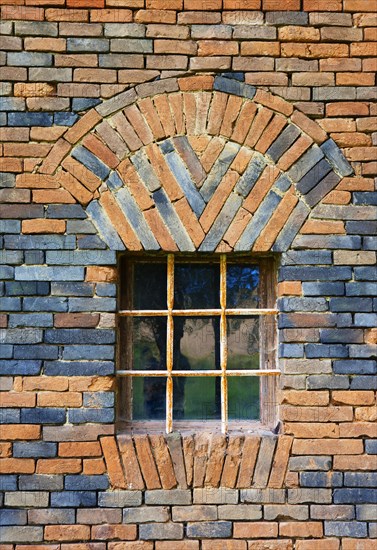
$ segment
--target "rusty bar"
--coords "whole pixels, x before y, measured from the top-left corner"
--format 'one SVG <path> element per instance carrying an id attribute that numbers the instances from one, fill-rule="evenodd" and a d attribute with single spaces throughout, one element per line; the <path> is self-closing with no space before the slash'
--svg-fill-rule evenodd
<path id="1" fill-rule="evenodd" d="M 226 255 L 221 253 L 220 260 L 220 304 L 221 308 L 220 327 L 220 358 L 221 380 L 221 421 L 222 433 L 226 433 L 228 429 L 228 398 L 226 369 L 227 365 L 227 330 L 226 307 Z"/>
<path id="2" fill-rule="evenodd" d="M 167 261 L 167 304 L 168 308 L 167 329 L 167 345 L 166 358 L 167 374 L 166 397 L 166 433 L 171 433 L 173 424 L 173 381 L 172 377 L 173 363 L 174 333 L 174 325 L 172 313 L 172 309 L 174 305 L 174 254 L 168 254 Z"/>
<path id="3" fill-rule="evenodd" d="M 269 309 L 265 308 L 257 309 L 229 309 L 225 308 L 225 315 L 250 316 L 275 315 L 280 312 L 276 309 Z M 178 310 L 172 309 L 170 313 L 174 316 L 221 316 L 223 311 L 222 309 L 210 309 L 202 310 L 196 309 Z M 169 316 L 169 310 L 120 310 L 117 315 L 124 316 L 165 316 Z"/>
<path id="4" fill-rule="evenodd" d="M 243 369 L 241 370 L 227 370 L 227 377 L 234 376 L 255 376 L 259 377 L 280 375 L 281 371 L 277 369 L 263 370 L 251 370 Z M 130 377 L 130 376 L 137 377 L 168 377 L 167 371 L 163 370 L 121 370 L 117 372 L 117 376 Z M 203 370 L 187 371 L 183 370 L 175 371 L 174 370 L 168 375 L 172 377 L 181 377 L 185 376 L 192 377 L 198 376 L 203 377 L 217 376 L 221 378 L 222 374 L 221 370 Z"/>

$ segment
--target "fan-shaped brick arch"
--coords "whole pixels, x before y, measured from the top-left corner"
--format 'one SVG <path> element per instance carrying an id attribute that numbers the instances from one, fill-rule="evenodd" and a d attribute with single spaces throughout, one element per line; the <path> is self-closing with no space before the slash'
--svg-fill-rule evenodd
<path id="1" fill-rule="evenodd" d="M 169 79 L 141 85 L 120 94 L 90 111 L 57 142 L 38 171 L 43 174 L 50 174 L 56 184 L 64 188 L 83 205 L 106 243 L 114 250 L 222 251 L 283 251 L 287 249 L 313 207 L 338 184 L 341 178 L 352 173 L 352 169 L 337 146 L 317 124 L 284 100 L 225 75 L 214 78 L 209 76 Z"/>

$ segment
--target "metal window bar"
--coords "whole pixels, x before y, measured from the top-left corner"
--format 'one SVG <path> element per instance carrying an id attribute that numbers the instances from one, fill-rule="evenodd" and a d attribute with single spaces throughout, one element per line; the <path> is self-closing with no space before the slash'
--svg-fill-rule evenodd
<path id="1" fill-rule="evenodd" d="M 193 376 L 206 377 L 214 376 L 221 377 L 221 433 L 226 433 L 228 429 L 228 399 L 227 378 L 238 376 L 254 376 L 261 377 L 276 376 L 280 374 L 280 369 L 247 370 L 249 369 L 235 370 L 227 370 L 227 316 L 248 316 L 252 315 L 265 316 L 278 314 L 278 310 L 273 308 L 246 308 L 240 309 L 226 308 L 226 289 L 227 267 L 226 254 L 220 254 L 220 303 L 221 309 L 200 309 L 174 310 L 174 254 L 167 254 L 167 310 L 119 310 L 118 315 L 127 317 L 150 316 L 167 316 L 167 341 L 166 370 L 147 370 L 148 377 L 167 377 L 166 392 L 166 433 L 171 433 L 173 429 L 173 377 Z M 192 371 L 185 370 L 173 371 L 174 321 L 174 316 L 220 316 L 220 370 L 200 370 Z M 123 377 L 146 377 L 146 372 L 138 370 L 118 370 L 117 375 Z"/>

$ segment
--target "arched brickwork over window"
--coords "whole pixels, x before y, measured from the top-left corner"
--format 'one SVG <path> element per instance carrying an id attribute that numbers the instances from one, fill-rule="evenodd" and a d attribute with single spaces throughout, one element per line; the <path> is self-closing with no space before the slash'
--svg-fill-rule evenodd
<path id="1" fill-rule="evenodd" d="M 140 85 L 118 95 L 89 111 L 59 139 L 39 169 L 40 181 L 44 181 L 42 174 L 49 175 L 49 181 L 67 191 L 84 206 L 103 239 L 112 250 L 223 251 L 286 251 L 313 207 L 339 184 L 342 177 L 351 175 L 352 169 L 337 146 L 320 126 L 283 99 L 227 76 L 201 76 L 159 81 Z"/>

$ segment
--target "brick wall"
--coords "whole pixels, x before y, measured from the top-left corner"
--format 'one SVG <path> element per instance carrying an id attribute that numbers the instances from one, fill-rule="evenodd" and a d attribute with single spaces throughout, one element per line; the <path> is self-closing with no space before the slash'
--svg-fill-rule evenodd
<path id="1" fill-rule="evenodd" d="M 376 355 L 376 171 L 376 4 L 370 0 L 0 0 L 1 150 L 0 228 L 2 249 L 0 270 L 1 402 L 0 458 L 0 550 L 249 550 L 370 550 L 376 537 Z M 127 436 L 115 430 L 116 381 L 115 377 L 116 303 L 118 284 L 117 257 L 124 250 L 249 251 L 274 254 L 280 259 L 278 291 L 280 355 L 279 405 L 280 433 L 218 435 L 214 433 Z"/>

